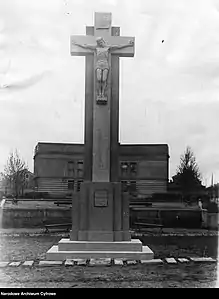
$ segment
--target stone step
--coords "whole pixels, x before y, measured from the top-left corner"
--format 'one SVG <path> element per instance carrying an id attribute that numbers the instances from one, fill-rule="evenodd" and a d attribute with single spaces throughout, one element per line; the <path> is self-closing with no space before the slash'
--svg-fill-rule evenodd
<path id="1" fill-rule="evenodd" d="M 84 241 L 71 241 L 70 239 L 64 238 L 59 241 L 58 246 L 58 250 L 61 251 L 120 251 L 124 252 L 131 251 L 131 252 L 136 251 L 142 251 L 142 243 L 141 241 L 137 239 L 133 239 L 130 241 L 123 241 L 119 242 L 117 241 L 113 242 L 95 241 L 88 241 L 90 242 Z"/>
<path id="2" fill-rule="evenodd" d="M 142 260 L 153 259 L 154 256 L 152 251 L 151 251 L 149 247 L 145 246 L 142 247 L 142 251 L 141 252 L 137 252 L 127 251 L 129 252 L 121 251 L 60 251 L 58 250 L 58 246 L 55 245 L 51 248 L 50 248 L 46 254 L 46 259 L 49 260 L 56 260 L 60 261 L 60 260 L 64 261 L 67 259 L 91 259 L 108 258 L 115 259 L 120 258 L 130 260 Z"/>

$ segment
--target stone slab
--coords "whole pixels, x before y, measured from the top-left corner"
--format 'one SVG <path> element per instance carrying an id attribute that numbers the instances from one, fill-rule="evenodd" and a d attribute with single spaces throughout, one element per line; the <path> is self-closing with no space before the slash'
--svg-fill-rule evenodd
<path id="1" fill-rule="evenodd" d="M 65 261 L 65 266 L 74 266 L 76 264 L 74 260 L 68 259 Z"/>
<path id="2" fill-rule="evenodd" d="M 25 261 L 22 265 L 22 266 L 31 267 L 33 266 L 34 262 L 35 261 Z"/>
<path id="3" fill-rule="evenodd" d="M 167 258 L 165 259 L 168 264 L 177 264 L 177 261 L 173 258 Z"/>
<path id="4" fill-rule="evenodd" d="M 11 267 L 16 267 L 20 266 L 21 262 L 19 261 L 15 261 L 17 262 L 12 262 L 8 265 Z"/>
<path id="5" fill-rule="evenodd" d="M 106 266 L 110 266 L 111 264 L 111 260 L 112 259 L 108 258 L 103 259 L 105 258 L 100 259 L 102 258 L 98 259 L 91 259 L 89 263 L 90 266 L 101 266 L 99 265 Z"/>
<path id="6" fill-rule="evenodd" d="M 141 241 L 137 239 L 133 239 L 130 241 L 112 242 L 82 241 L 72 241 L 69 239 L 64 238 L 59 241 L 58 246 L 58 250 L 61 251 L 142 251 L 142 243 Z"/>
<path id="7" fill-rule="evenodd" d="M 58 266 L 63 264 L 63 261 L 59 260 L 44 260 L 46 261 L 41 261 L 39 262 L 39 266 L 46 266 L 44 267 L 49 266 Z"/>
<path id="8" fill-rule="evenodd" d="M 88 264 L 88 260 L 86 259 L 74 259 L 75 264 L 79 266 L 86 266 Z"/>
<path id="9" fill-rule="evenodd" d="M 126 263 L 128 265 L 135 265 L 139 262 L 136 260 L 127 260 Z"/>
<path id="10" fill-rule="evenodd" d="M 140 263 L 143 264 L 163 264 L 163 261 L 160 259 L 152 259 L 150 260 L 140 260 Z"/>
<path id="11" fill-rule="evenodd" d="M 121 265 L 122 267 L 123 263 L 123 260 L 121 259 L 114 259 L 114 265 Z"/>
<path id="12" fill-rule="evenodd" d="M 154 255 L 151 249 L 147 246 L 143 246 L 142 248 L 142 252 L 124 251 L 58 251 L 58 246 L 54 245 L 47 251 L 46 256 L 47 260 L 53 261 L 57 260 L 58 261 L 62 260 L 63 261 L 67 259 L 91 259 L 108 258 L 115 259 L 120 258 L 130 260 L 145 260 L 149 259 L 149 260 L 153 259 Z"/>
<path id="13" fill-rule="evenodd" d="M 190 257 L 190 260 L 194 262 L 216 262 L 216 259 L 214 259 L 210 257 Z"/>
<path id="14" fill-rule="evenodd" d="M 0 262 L 0 268 L 6 267 L 9 263 L 10 262 Z"/>
<path id="15" fill-rule="evenodd" d="M 184 258 L 178 258 L 178 261 L 181 263 L 188 263 L 190 261 L 188 259 Z"/>

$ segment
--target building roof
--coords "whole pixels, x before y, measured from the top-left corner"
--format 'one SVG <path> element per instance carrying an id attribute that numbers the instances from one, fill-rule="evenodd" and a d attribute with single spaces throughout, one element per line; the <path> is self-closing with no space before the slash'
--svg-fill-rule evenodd
<path id="1" fill-rule="evenodd" d="M 166 144 L 119 144 L 119 154 L 124 155 L 144 155 L 168 155 L 169 157 L 169 152 L 168 145 Z M 84 152 L 84 144 L 74 143 L 53 143 L 39 142 L 35 148 L 35 155 L 45 153 L 64 153 L 68 154 L 73 153 L 79 153 L 83 154 Z"/>

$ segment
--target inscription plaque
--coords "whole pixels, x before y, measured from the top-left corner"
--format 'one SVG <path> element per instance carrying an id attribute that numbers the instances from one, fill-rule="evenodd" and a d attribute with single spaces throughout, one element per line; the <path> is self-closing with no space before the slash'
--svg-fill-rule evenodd
<path id="1" fill-rule="evenodd" d="M 94 197 L 94 206 L 97 207 L 107 207 L 108 205 L 108 191 L 106 190 L 97 190 L 96 192 L 95 190 Z"/>

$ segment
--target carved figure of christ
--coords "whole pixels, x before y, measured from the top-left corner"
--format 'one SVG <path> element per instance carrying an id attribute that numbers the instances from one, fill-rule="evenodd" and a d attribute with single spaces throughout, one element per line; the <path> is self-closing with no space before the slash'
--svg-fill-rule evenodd
<path id="1" fill-rule="evenodd" d="M 85 74 L 85 166 L 89 175 L 85 178 L 94 182 L 109 182 L 111 178 L 111 171 L 112 167 L 116 168 L 116 166 L 111 166 L 118 163 L 111 163 L 111 158 L 113 150 L 117 149 L 117 131 L 117 125 L 113 123 L 118 122 L 118 112 L 114 109 L 118 109 L 119 97 L 119 57 L 134 57 L 134 37 L 125 37 L 115 34 L 111 25 L 112 18 L 110 13 L 95 13 L 95 22 L 94 27 L 87 27 L 87 35 L 72 35 L 70 41 L 70 51 L 72 56 L 87 56 Z M 89 31 L 88 28 L 94 28 Z"/>
<path id="2" fill-rule="evenodd" d="M 101 98 L 105 98 L 105 92 L 107 85 L 107 81 L 110 69 L 109 62 L 109 54 L 116 50 L 134 46 L 134 42 L 133 40 L 129 40 L 127 44 L 121 45 L 108 45 L 104 39 L 105 38 L 99 37 L 97 38 L 96 39 L 96 44 L 85 44 L 79 43 L 73 40 L 72 39 L 72 44 L 85 49 L 88 49 L 94 52 L 96 56 L 96 62 L 94 68 L 95 68 L 97 84 L 97 96 Z"/>

